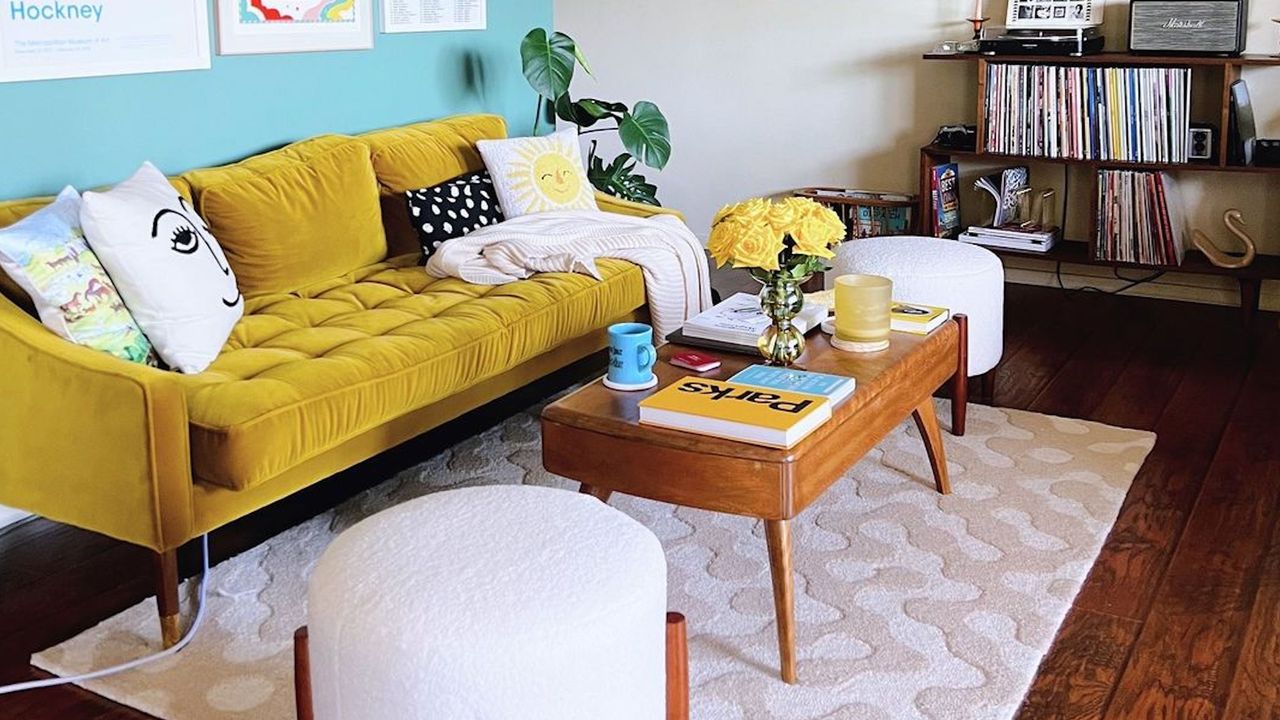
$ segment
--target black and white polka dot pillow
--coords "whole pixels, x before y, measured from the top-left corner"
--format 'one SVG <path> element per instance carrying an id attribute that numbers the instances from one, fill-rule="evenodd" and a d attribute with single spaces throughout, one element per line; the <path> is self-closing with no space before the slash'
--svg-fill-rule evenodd
<path id="1" fill-rule="evenodd" d="M 407 192 L 410 220 L 418 233 L 424 254 L 423 262 L 429 259 L 442 243 L 490 225 L 502 222 L 504 218 L 491 177 L 486 170 L 463 175 L 432 187 Z"/>

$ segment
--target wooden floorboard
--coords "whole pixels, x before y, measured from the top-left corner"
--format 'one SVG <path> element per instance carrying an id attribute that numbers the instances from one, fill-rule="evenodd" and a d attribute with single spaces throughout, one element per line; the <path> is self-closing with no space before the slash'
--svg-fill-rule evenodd
<path id="1" fill-rule="evenodd" d="M 1096 720 L 1102 716 L 1141 627 L 1141 622 L 1073 607 L 1055 641 L 1054 650 L 1043 661 L 1034 684 L 1024 702 L 1019 714 L 1020 720 Z"/>
<path id="2" fill-rule="evenodd" d="M 1232 720 L 1280 720 L 1276 688 L 1280 678 L 1280 507 L 1280 453 L 1276 425 L 1280 418 L 1280 335 L 1273 315 L 1260 322 L 1255 354 L 1247 354 L 1234 309 L 1009 285 L 1005 353 L 997 377 L 996 404 L 1156 431 L 1160 439 L 1135 481 L 1114 529 L 1043 664 L 1018 717 L 1037 720 L 1100 720 L 1104 718 L 1228 718 Z M 132 547 L 40 519 L 0 534 L 0 683 L 38 676 L 28 665 L 29 652 L 61 641 L 146 597 L 150 589 L 147 554 Z M 348 471 L 216 533 L 212 539 L 214 561 L 240 552 L 490 425 L 586 372 L 583 365 Z M 30 720 L 145 720 L 146 716 L 74 687 L 0 697 L 0 717 Z M 183 551 L 183 573 L 193 573 L 199 558 L 191 546 Z M 754 290 L 748 281 L 722 291 Z"/>
<path id="3" fill-rule="evenodd" d="M 1263 348 L 1249 374 L 1195 504 L 1107 712 L 1104 717 L 1119 720 L 1152 717 L 1221 718 L 1229 702 L 1237 665 L 1244 647 L 1280 507 L 1280 477 L 1275 476 L 1275 462 L 1280 459 L 1280 433 L 1275 432 L 1276 409 L 1280 403 L 1280 373 L 1275 372 L 1280 355 L 1275 332 L 1268 332 L 1261 342 Z"/>

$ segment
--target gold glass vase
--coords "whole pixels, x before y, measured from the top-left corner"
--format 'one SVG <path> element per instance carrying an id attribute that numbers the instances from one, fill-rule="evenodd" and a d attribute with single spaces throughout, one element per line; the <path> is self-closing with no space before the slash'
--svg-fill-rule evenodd
<path id="1" fill-rule="evenodd" d="M 811 275 L 795 278 L 785 272 L 753 271 L 752 275 L 763 285 L 760 297 L 762 311 L 772 322 L 758 341 L 757 346 L 759 351 L 769 365 L 785 367 L 791 365 L 803 355 L 806 343 L 804 333 L 792 323 L 802 310 L 805 302 L 801 286 L 810 279 Z"/>

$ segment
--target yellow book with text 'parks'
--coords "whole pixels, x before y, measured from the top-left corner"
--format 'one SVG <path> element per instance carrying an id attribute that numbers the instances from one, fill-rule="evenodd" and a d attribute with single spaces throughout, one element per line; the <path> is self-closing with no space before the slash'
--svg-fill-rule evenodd
<path id="1" fill-rule="evenodd" d="M 640 423 L 772 447 L 791 448 L 831 418 L 831 404 L 826 397 L 770 389 L 725 381 L 688 376 L 640 402 Z"/>

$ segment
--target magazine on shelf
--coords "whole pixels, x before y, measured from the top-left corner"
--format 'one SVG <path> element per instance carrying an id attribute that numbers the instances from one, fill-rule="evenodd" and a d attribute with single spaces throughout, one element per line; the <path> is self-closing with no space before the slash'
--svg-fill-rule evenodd
<path id="1" fill-rule="evenodd" d="M 932 182 L 933 219 L 935 236 L 942 238 L 955 238 L 959 231 L 960 225 L 959 168 L 956 163 L 947 163 L 933 167 Z"/>
<path id="2" fill-rule="evenodd" d="M 1053 249 L 1059 240 L 1061 234 L 1058 228 L 1039 229 L 1041 228 L 1026 229 L 1013 226 L 994 228 L 972 226 L 958 238 L 963 242 L 982 246 L 1031 252 L 1045 253 Z"/>
<path id="3" fill-rule="evenodd" d="M 1099 174 L 1098 195 L 1097 242 L 1094 257 L 1099 260 L 1158 266 L 1178 266 L 1183 262 L 1188 231 L 1179 185 L 1169 173 L 1122 170 L 1100 170 Z"/>
<path id="4" fill-rule="evenodd" d="M 988 67 L 985 103 L 985 150 L 990 153 L 1087 160 L 1144 163 L 1188 163 L 1192 73 L 1189 67 L 1097 67 L 1007 64 L 994 59 Z"/>

